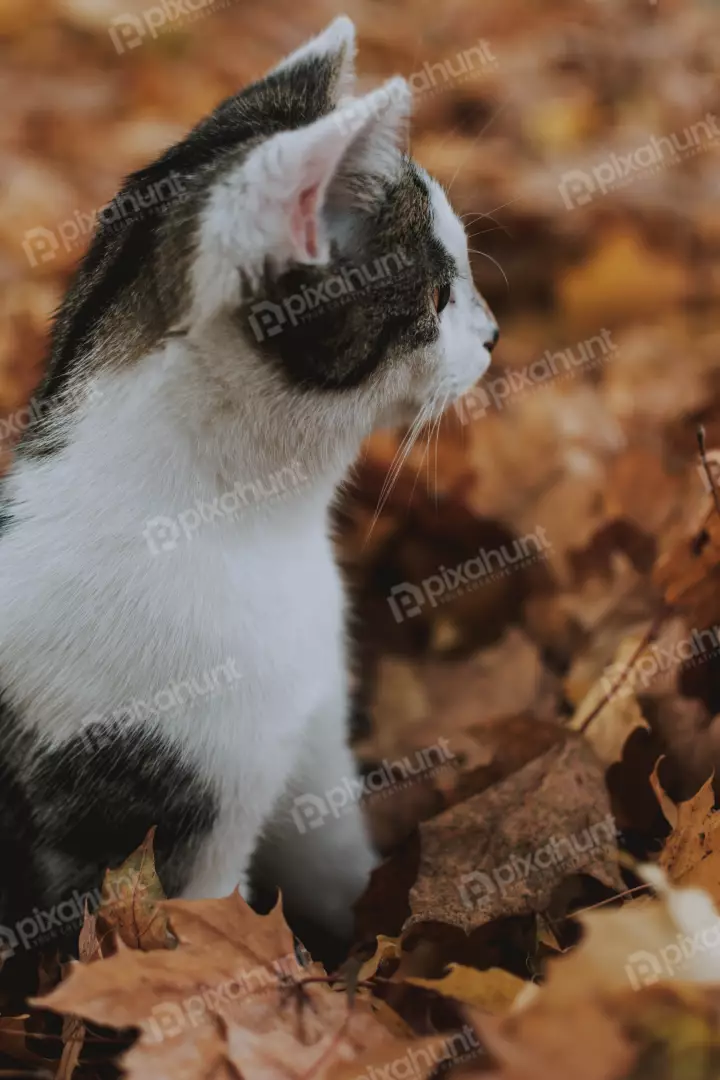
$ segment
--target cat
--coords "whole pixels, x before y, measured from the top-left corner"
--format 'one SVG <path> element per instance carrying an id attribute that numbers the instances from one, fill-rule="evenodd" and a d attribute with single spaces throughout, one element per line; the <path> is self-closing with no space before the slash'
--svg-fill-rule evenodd
<path id="1" fill-rule="evenodd" d="M 0 539 L 0 781 L 0 912 L 7 948 L 38 943 L 47 924 L 62 925 L 61 905 L 96 888 L 107 865 L 118 866 L 155 824 L 157 865 L 167 895 L 194 899 L 248 892 L 248 868 L 255 857 L 263 880 L 281 888 L 287 906 L 336 934 L 349 934 L 353 906 L 377 861 L 356 799 L 340 810 L 326 795 L 356 773 L 347 741 L 348 677 L 344 590 L 331 545 L 329 511 L 365 437 L 377 428 L 435 416 L 484 375 L 499 330 L 473 283 L 464 231 L 441 188 L 406 153 L 412 94 L 401 77 L 354 98 L 355 33 L 351 19 L 341 16 L 262 79 L 231 97 L 153 163 L 131 176 L 99 218 L 97 231 L 55 320 L 47 373 L 3 488 Z"/>

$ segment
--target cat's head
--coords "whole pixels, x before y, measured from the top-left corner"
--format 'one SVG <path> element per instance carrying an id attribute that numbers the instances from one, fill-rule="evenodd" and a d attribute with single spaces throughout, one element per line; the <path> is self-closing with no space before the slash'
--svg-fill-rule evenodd
<path id="1" fill-rule="evenodd" d="M 302 421 L 309 436 L 342 430 L 362 434 L 382 424 L 408 419 L 424 407 L 429 415 L 465 392 L 487 369 L 498 326 L 473 283 L 464 230 L 441 188 L 407 153 L 411 90 L 397 77 L 365 96 L 354 95 L 354 27 L 342 16 L 265 77 L 228 100 L 154 164 L 131 177 L 115 201 L 137 199 L 165 183 L 175 185 L 155 208 L 98 234 L 61 315 L 55 345 L 55 377 L 62 377 L 73 348 L 92 353 L 112 339 L 111 355 L 138 356 L 175 335 L 184 338 L 229 399 L 240 400 L 259 430 L 272 421 L 281 434 Z"/>

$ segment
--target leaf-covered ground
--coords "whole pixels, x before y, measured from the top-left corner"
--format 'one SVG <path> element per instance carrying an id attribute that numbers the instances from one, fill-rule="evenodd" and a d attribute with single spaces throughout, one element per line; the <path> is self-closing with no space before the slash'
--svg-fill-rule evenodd
<path id="1" fill-rule="evenodd" d="M 39 961 L 36 998 L 27 1006 L 9 986 L 0 1002 L 0 1074 L 84 1079 L 114 1075 L 117 1060 L 133 1079 L 421 1078 L 439 1067 L 453 1076 L 533 1080 L 714 1077 L 720 1073 L 720 851 L 711 775 L 720 758 L 720 500 L 710 484 L 720 460 L 720 282 L 718 8 L 710 2 L 458 0 L 438 6 L 419 0 L 355 0 L 344 7 L 359 25 L 360 70 L 368 86 L 396 71 L 410 77 L 416 96 L 413 154 L 445 183 L 471 234 L 476 279 L 502 323 L 502 338 L 483 386 L 408 449 L 402 433 L 377 435 L 368 445 L 337 517 L 339 551 L 353 589 L 357 646 L 355 743 L 366 779 L 363 798 L 377 844 L 387 856 L 358 907 L 355 945 L 347 957 L 309 928 L 288 928 L 279 907 L 257 915 L 238 897 L 196 903 L 164 902 L 148 843 L 108 885 L 101 910 L 85 919 L 76 968 L 60 967 L 50 948 Z M 256 76 L 338 12 L 335 3 L 218 4 L 166 22 L 134 44 L 108 31 L 128 11 L 143 19 L 150 5 L 134 0 L 1 0 L 0 241 L 0 433 L 7 462 L 42 370 L 48 319 L 89 239 L 93 213 L 112 197 L 122 175 L 148 161 L 232 89 Z"/>

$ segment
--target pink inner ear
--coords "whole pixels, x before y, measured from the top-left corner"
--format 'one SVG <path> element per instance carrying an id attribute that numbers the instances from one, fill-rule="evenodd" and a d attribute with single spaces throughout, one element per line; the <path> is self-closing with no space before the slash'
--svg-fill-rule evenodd
<path id="1" fill-rule="evenodd" d="M 301 191 L 292 215 L 292 227 L 293 239 L 300 252 L 306 257 L 310 259 L 316 258 L 318 254 L 317 208 L 320 185 L 316 184 Z"/>

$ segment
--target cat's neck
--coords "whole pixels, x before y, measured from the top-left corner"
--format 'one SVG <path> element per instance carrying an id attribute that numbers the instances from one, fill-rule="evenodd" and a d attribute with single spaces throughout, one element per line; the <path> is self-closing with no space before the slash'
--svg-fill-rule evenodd
<path id="1" fill-rule="evenodd" d="M 88 409 L 69 423 L 61 471 L 72 462 L 79 481 L 101 501 L 110 494 L 127 508 L 140 499 L 146 503 L 148 516 L 178 513 L 200 501 L 209 504 L 224 497 L 227 505 L 239 501 L 243 521 L 281 517 L 299 502 L 323 515 L 361 447 L 362 433 L 342 424 L 322 423 L 309 405 L 306 415 L 294 416 L 285 410 L 280 384 L 277 397 L 258 401 L 256 388 L 232 377 L 225 383 L 207 368 L 205 358 L 181 339 L 174 339 L 154 353 L 143 358 L 134 367 L 95 378 Z"/>

